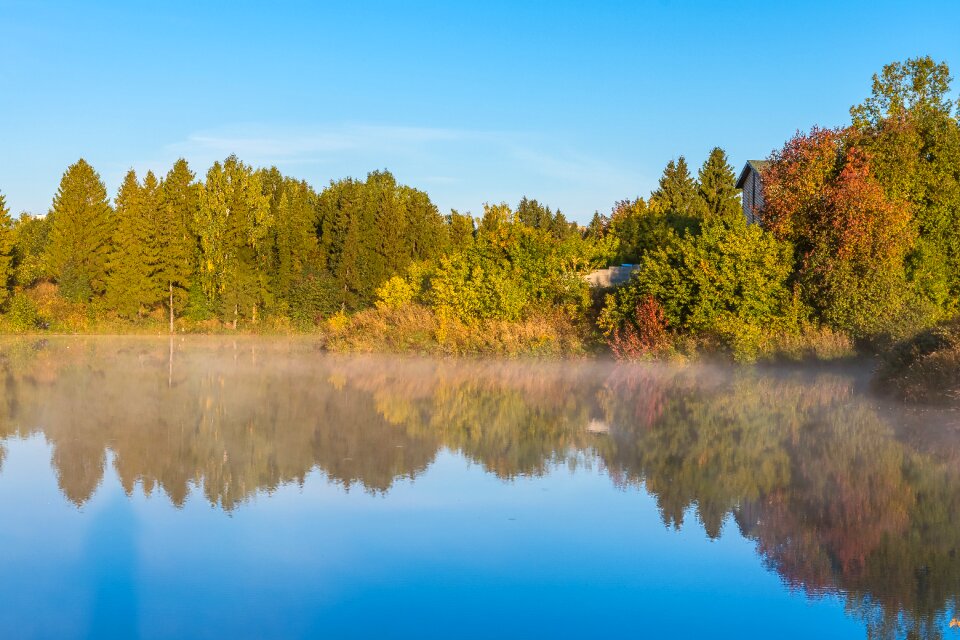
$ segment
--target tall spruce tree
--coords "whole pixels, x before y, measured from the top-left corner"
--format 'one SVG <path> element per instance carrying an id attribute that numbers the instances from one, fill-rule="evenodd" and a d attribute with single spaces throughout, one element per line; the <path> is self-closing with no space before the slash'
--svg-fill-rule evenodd
<path id="1" fill-rule="evenodd" d="M 681 156 L 676 161 L 670 160 L 666 166 L 660 179 L 658 189 L 653 192 L 649 200 L 650 207 L 660 212 L 679 216 L 702 217 L 703 211 L 703 204 L 699 197 L 697 183 L 690 173 L 685 157 Z"/>
<path id="2" fill-rule="evenodd" d="M 698 175 L 699 193 L 706 207 L 706 214 L 707 218 L 730 220 L 743 215 L 739 192 L 736 186 L 736 179 L 733 168 L 729 163 L 725 153 L 720 147 L 715 147 L 711 151 L 707 159 L 702 166 Z"/>
<path id="3" fill-rule="evenodd" d="M 157 268 L 154 277 L 157 289 L 165 293 L 170 333 L 174 331 L 175 313 L 184 307 L 189 289 L 197 270 L 197 241 L 193 229 L 199 206 L 199 186 L 194 181 L 195 176 L 185 160 L 181 158 L 174 163 L 160 187 L 156 229 Z"/>
<path id="4" fill-rule="evenodd" d="M 318 240 L 316 230 L 316 195 L 306 182 L 286 178 L 282 183 L 274 228 L 275 269 L 272 279 L 272 286 L 277 297 L 283 301 L 288 302 L 294 286 L 307 270 L 309 265 L 318 260 Z"/>
<path id="5" fill-rule="evenodd" d="M 264 193 L 260 175 L 231 155 L 222 163 L 216 162 L 208 172 L 201 192 L 196 224 L 201 253 L 201 280 L 204 293 L 220 312 L 221 318 L 236 327 L 241 318 L 257 322 L 258 312 L 267 296 L 267 277 L 258 267 L 258 259 L 263 258 L 268 249 L 267 241 L 272 223 L 269 197 Z"/>
<path id="6" fill-rule="evenodd" d="M 65 171 L 50 211 L 51 224 L 48 263 L 64 297 L 77 301 L 85 301 L 105 290 L 112 231 L 112 210 L 109 204 L 105 186 L 96 171 L 85 160 L 81 159 Z"/>
<path id="7" fill-rule="evenodd" d="M 136 173 L 131 169 L 126 175 L 116 198 L 115 221 L 105 299 L 108 305 L 122 316 L 130 318 L 142 316 L 144 312 L 159 301 L 160 293 L 153 277 L 157 268 L 157 255 L 155 237 L 159 185 L 153 173 L 149 171 L 142 185 L 138 183 Z"/>
<path id="8" fill-rule="evenodd" d="M 5 197 L 0 192 L 0 305 L 4 304 L 10 296 L 10 288 L 12 284 L 14 248 L 15 242 L 14 225 L 5 202 Z"/>

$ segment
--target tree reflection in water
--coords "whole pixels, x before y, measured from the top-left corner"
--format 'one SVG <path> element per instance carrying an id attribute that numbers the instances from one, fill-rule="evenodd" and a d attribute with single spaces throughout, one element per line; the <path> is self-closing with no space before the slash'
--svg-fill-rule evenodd
<path id="1" fill-rule="evenodd" d="M 398 479 L 418 477 L 442 449 L 456 452 L 503 479 L 545 474 L 558 465 L 602 467 L 616 485 L 642 487 L 655 497 L 665 525 L 680 529 L 686 513 L 695 513 L 707 536 L 717 537 L 726 524 L 754 541 L 760 557 L 791 586 L 812 595 L 843 594 L 850 610 L 865 620 L 872 637 L 938 636 L 960 593 L 960 530 L 953 518 L 960 510 L 960 463 L 951 413 L 910 413 L 871 397 L 863 391 L 864 369 L 820 371 L 719 367 L 620 366 L 594 362 L 473 362 L 325 355 L 307 340 L 102 338 L 6 342 L 1 350 L 0 438 L 41 434 L 52 446 L 52 464 L 65 498 L 80 506 L 92 496 L 103 479 L 109 451 L 124 490 L 162 491 L 180 506 L 194 489 L 211 503 L 231 511 L 259 492 L 269 493 L 283 483 L 301 483 L 314 468 L 342 487 L 386 493 Z"/>

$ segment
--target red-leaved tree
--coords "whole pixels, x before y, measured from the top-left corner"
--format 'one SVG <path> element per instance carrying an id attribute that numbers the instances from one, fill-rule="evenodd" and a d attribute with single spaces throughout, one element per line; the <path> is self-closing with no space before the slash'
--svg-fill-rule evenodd
<path id="1" fill-rule="evenodd" d="M 870 155 L 853 144 L 854 134 L 850 129 L 831 130 L 814 128 L 809 134 L 799 133 L 773 154 L 772 163 L 763 171 L 764 205 L 761 216 L 764 226 L 780 239 L 793 243 L 797 260 L 797 278 L 805 300 L 828 324 L 860 337 L 883 331 L 903 311 L 906 292 L 904 260 L 914 241 L 910 207 L 905 201 L 890 199 L 872 172 Z"/>
<path id="2" fill-rule="evenodd" d="M 633 317 L 612 331 L 609 340 L 610 347 L 615 357 L 621 360 L 633 360 L 642 359 L 658 353 L 665 349 L 669 344 L 669 337 L 667 333 L 667 320 L 663 309 L 659 302 L 652 296 L 646 296 L 637 303 Z"/>

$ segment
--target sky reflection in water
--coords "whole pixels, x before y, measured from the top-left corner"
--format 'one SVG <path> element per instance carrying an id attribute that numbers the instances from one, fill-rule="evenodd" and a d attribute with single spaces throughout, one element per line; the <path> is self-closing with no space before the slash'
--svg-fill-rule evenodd
<path id="1" fill-rule="evenodd" d="M 617 366 L 606 363 L 492 363 L 323 355 L 310 340 L 68 338 L 4 342 L 0 348 L 0 636 L 7 637 L 596 637 L 866 637 L 948 637 L 960 587 L 960 450 L 956 414 L 944 411 L 907 412 L 867 394 L 864 367 L 783 370 Z"/>

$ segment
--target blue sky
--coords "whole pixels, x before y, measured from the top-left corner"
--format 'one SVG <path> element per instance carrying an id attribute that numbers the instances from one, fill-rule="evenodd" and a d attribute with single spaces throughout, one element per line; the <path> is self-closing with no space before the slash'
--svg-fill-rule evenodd
<path id="1" fill-rule="evenodd" d="M 186 157 L 198 174 L 233 151 L 253 165 L 271 165 L 322 188 L 327 181 L 387 167 L 403 182 L 427 191 L 440 208 L 480 213 L 483 202 L 516 202 L 523 195 L 537 198 L 583 222 L 620 199 L 649 194 L 667 161 L 681 154 L 698 166 L 713 145 L 724 147 L 737 169 L 749 158 L 765 156 L 798 129 L 845 124 L 848 109 L 869 93 L 871 75 L 888 62 L 928 54 L 960 71 L 960 3 L 671 2 L 365 2 L 361 3 L 145 2 L 62 3 L 0 0 L 0 187 L 13 211 L 46 212 L 65 166 L 83 156 L 99 170 L 113 195 L 127 168 L 165 172 L 178 156 Z"/>

